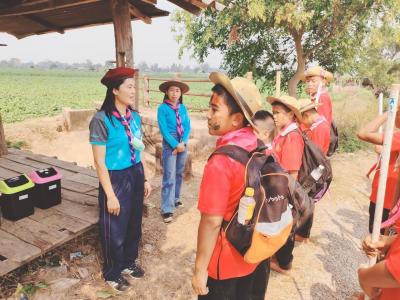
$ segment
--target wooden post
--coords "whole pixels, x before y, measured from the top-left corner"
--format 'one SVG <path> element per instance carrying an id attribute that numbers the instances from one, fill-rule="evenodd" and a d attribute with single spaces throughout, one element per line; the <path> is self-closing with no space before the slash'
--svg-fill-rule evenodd
<path id="1" fill-rule="evenodd" d="M 379 239 L 382 220 L 382 215 L 385 195 L 386 189 L 386 184 L 388 172 L 390 155 L 392 141 L 394 128 L 395 124 L 395 119 L 398 103 L 400 84 L 393 84 L 391 90 L 389 101 L 388 112 L 388 116 L 385 128 L 384 139 L 382 151 L 381 165 L 380 170 L 380 176 L 379 180 L 378 189 L 374 219 L 372 237 L 372 242 L 377 242 Z M 371 258 L 369 262 L 370 266 L 374 265 L 376 262 L 376 257 Z"/>
<path id="2" fill-rule="evenodd" d="M 383 113 L 383 93 L 380 93 L 378 99 L 378 109 L 379 115 L 382 115 Z M 379 133 L 382 133 L 383 130 L 381 125 L 379 128 Z"/>
<path id="3" fill-rule="evenodd" d="M 277 71 L 276 74 L 276 90 L 275 95 L 276 97 L 280 97 L 281 89 L 281 71 Z"/>
<path id="4" fill-rule="evenodd" d="M 7 153 L 7 147 L 4 132 L 2 121 L 1 114 L 0 115 L 0 156 L 8 154 Z"/>
<path id="5" fill-rule="evenodd" d="M 143 105 L 147 107 L 151 106 L 150 105 L 149 85 L 149 78 L 146 76 L 144 76 L 143 79 Z"/>
<path id="6" fill-rule="evenodd" d="M 128 0 L 110 0 L 110 5 L 113 19 L 115 39 L 116 57 L 117 67 L 129 67 L 133 68 L 134 64 L 133 53 L 133 41 L 132 34 L 131 17 L 129 9 L 129 5 Z"/>
<path id="7" fill-rule="evenodd" d="M 253 81 L 253 73 L 251 72 L 247 72 L 245 76 L 245 78 L 249 79 L 249 80 Z"/>
<path id="8" fill-rule="evenodd" d="M 139 111 L 139 106 L 140 88 L 140 83 L 139 79 L 140 73 L 139 69 L 135 69 L 135 100 L 134 109 L 138 111 Z"/>

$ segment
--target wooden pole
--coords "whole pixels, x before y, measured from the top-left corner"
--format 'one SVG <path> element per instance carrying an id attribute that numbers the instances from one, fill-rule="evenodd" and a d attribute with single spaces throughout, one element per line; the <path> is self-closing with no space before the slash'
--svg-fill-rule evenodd
<path id="1" fill-rule="evenodd" d="M 139 107 L 140 91 L 140 84 L 139 77 L 140 73 L 139 69 L 135 69 L 135 100 L 134 109 L 138 111 L 139 111 Z"/>
<path id="2" fill-rule="evenodd" d="M 131 17 L 129 9 L 129 4 L 128 0 L 110 0 L 110 5 L 113 19 L 115 40 L 116 56 L 117 67 L 129 67 L 133 68 L 134 64 L 133 53 L 133 41 L 132 34 Z"/>
<path id="3" fill-rule="evenodd" d="M 277 71 L 276 74 L 276 91 L 275 95 L 276 97 L 280 97 L 281 89 L 281 71 Z"/>
<path id="4" fill-rule="evenodd" d="M 143 102 L 144 106 L 145 106 L 149 107 L 150 105 L 149 85 L 149 78 L 146 76 L 144 76 L 143 79 Z"/>
<path id="5" fill-rule="evenodd" d="M 378 99 L 378 109 L 379 115 L 382 115 L 383 113 L 383 93 L 380 93 Z M 382 127 L 381 125 L 379 128 L 379 133 L 382 133 L 383 132 Z"/>
<path id="6" fill-rule="evenodd" d="M 391 91 L 389 101 L 388 112 L 388 116 L 385 129 L 381 161 L 380 174 L 376 204 L 374 218 L 372 237 L 372 242 L 377 242 L 379 239 L 382 220 L 382 214 L 383 210 L 386 187 L 387 178 L 389 165 L 390 153 L 392 142 L 396 114 L 398 103 L 400 84 L 392 84 Z M 376 262 L 376 257 L 371 258 L 369 262 L 370 266 L 374 265 Z"/>
<path id="7" fill-rule="evenodd" d="M 2 121 L 1 114 L 0 115 L 0 156 L 8 154 L 7 153 L 7 147 L 5 137 Z"/>

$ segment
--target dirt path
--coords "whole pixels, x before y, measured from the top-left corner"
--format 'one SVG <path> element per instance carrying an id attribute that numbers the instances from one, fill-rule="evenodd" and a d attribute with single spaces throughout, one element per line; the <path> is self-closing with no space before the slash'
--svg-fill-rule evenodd
<path id="1" fill-rule="evenodd" d="M 294 254 L 295 258 L 290 276 L 283 276 L 272 272 L 266 298 L 274 300 L 285 299 L 348 299 L 351 294 L 359 289 L 356 277 L 356 270 L 360 264 L 367 261 L 360 251 L 360 241 L 367 233 L 369 183 L 363 176 L 375 158 L 374 154 L 369 152 L 359 152 L 355 154 L 339 154 L 332 159 L 335 178 L 330 190 L 330 195 L 317 204 L 311 240 L 308 244 L 296 244 Z M 119 299 L 195 299 L 191 292 L 190 282 L 194 260 L 199 213 L 196 208 L 198 189 L 204 162 L 194 162 L 195 177 L 183 185 L 182 198 L 186 207 L 177 212 L 174 222 L 168 225 L 164 225 L 159 215 L 160 190 L 156 189 L 149 200 L 151 208 L 149 215 L 144 221 L 141 261 L 146 271 L 145 279 L 132 282 L 132 287 L 126 294 L 114 297 Z M 13 141 L 24 140 L 30 150 L 72 161 L 76 161 L 81 165 L 91 165 L 90 147 L 86 144 L 87 132 L 67 133 L 56 133 L 57 119 L 49 119 L 51 127 L 33 125 L 38 122 L 6 125 L 6 134 Z M 90 244 L 78 243 L 69 247 L 65 255 L 68 256 L 71 250 L 85 250 L 85 254 L 93 258 L 86 261 L 68 262 L 70 271 L 64 274 L 50 273 L 54 267 L 47 266 L 29 276 L 29 280 L 47 279 L 38 275 L 45 273 L 51 274 L 52 278 L 59 276 L 77 278 L 76 267 L 85 267 L 91 275 L 82 279 L 71 288 L 52 294 L 51 289 L 37 292 L 33 299 L 95 299 L 98 292 L 106 289 L 101 278 L 99 245 L 96 240 Z"/>

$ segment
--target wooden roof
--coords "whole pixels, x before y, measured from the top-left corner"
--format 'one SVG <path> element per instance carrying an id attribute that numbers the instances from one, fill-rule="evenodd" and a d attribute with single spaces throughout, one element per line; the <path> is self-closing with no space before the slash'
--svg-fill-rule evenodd
<path id="1" fill-rule="evenodd" d="M 6 32 L 20 39 L 32 35 L 54 32 L 64 33 L 65 30 L 96 25 L 112 23 L 112 18 L 109 0 L 0 0 L 0 32 Z M 169 15 L 169 12 L 156 8 L 157 0 L 129 0 L 129 8 L 132 20 L 139 19 L 146 23 L 151 23 L 151 18 L 165 16 Z M 172 3 L 194 14 L 200 13 L 201 9 L 207 7 L 206 0 L 168 0 Z"/>

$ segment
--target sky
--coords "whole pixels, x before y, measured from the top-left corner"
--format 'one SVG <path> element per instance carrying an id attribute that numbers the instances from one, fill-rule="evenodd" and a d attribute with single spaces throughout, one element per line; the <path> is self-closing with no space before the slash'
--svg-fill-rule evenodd
<path id="1" fill-rule="evenodd" d="M 94 63 L 103 63 L 108 60 L 115 60 L 115 45 L 113 28 L 112 24 L 78 29 L 68 30 L 64 34 L 54 33 L 32 36 L 19 40 L 12 36 L 5 33 L 0 33 L 0 42 L 9 45 L 6 47 L 0 47 L 0 60 L 14 58 L 18 58 L 24 62 L 36 62 L 48 60 L 57 61 L 68 63 L 85 62 L 88 58 Z M 137 64 L 144 60 L 148 65 L 157 63 L 161 66 L 168 66 L 174 63 L 195 66 L 200 63 L 186 54 L 180 61 L 178 57 L 179 44 L 174 40 L 174 35 L 171 31 L 172 22 L 169 16 L 152 19 L 152 24 L 146 24 L 141 21 L 136 21 L 132 22 L 134 46 L 134 59 Z M 221 60 L 221 54 L 217 52 L 212 52 L 206 62 L 213 67 L 219 67 Z M 171 12 L 179 8 L 166 0 L 158 0 L 157 7 Z"/>

